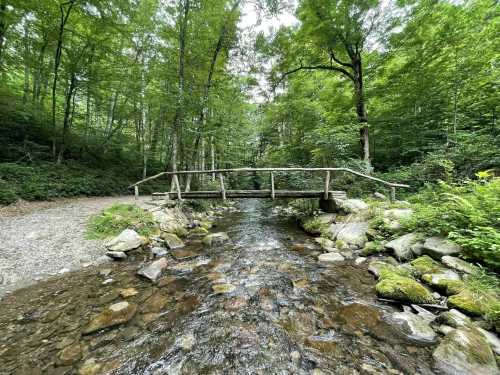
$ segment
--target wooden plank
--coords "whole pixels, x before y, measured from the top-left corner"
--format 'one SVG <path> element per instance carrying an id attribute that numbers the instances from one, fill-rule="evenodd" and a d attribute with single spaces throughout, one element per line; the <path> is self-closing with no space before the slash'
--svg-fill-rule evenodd
<path id="1" fill-rule="evenodd" d="M 224 184 L 224 178 L 222 173 L 219 173 L 220 191 L 221 196 L 224 202 L 226 199 L 226 192 Z"/>
<path id="2" fill-rule="evenodd" d="M 324 198 L 324 190 L 304 191 L 275 190 L 275 198 Z M 270 198 L 271 194 L 271 190 L 225 190 L 225 194 L 226 198 Z M 191 191 L 189 192 L 182 192 L 182 199 L 217 199 L 221 198 L 221 191 Z M 334 192 L 330 191 L 328 196 L 340 199 L 346 199 L 346 193 L 341 191 L 336 191 Z M 158 192 L 153 194 L 154 197 L 165 196 L 169 193 Z M 174 196 L 173 199 L 178 198 Z"/>
<path id="3" fill-rule="evenodd" d="M 274 174 L 272 171 L 270 174 L 271 191 L 271 198 L 274 199 L 275 199 L 275 193 L 274 178 Z"/>
<path id="4" fill-rule="evenodd" d="M 324 195 L 323 199 L 327 200 L 329 198 L 329 194 L 330 176 L 330 171 L 326 171 L 325 178 L 325 182 Z"/>

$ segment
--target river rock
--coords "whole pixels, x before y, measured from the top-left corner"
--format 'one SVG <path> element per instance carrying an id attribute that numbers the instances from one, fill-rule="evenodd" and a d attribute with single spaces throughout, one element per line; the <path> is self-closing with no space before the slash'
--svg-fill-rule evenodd
<path id="1" fill-rule="evenodd" d="M 373 193 L 373 197 L 378 200 L 385 201 L 389 200 L 387 196 L 382 193 L 378 192 L 374 192 L 376 193 Z"/>
<path id="2" fill-rule="evenodd" d="M 459 311 L 455 309 L 451 309 L 448 311 L 442 312 L 438 317 L 437 321 L 445 324 L 454 328 L 459 328 L 464 326 L 468 326 L 472 323 L 471 319 Z"/>
<path id="3" fill-rule="evenodd" d="M 475 328 L 485 337 L 486 341 L 490 344 L 491 348 L 496 355 L 500 355 L 500 340 L 498 336 L 494 333 L 488 331 L 482 328 L 478 327 Z"/>
<path id="4" fill-rule="evenodd" d="M 354 246 L 360 248 L 362 248 L 367 241 L 367 237 L 366 233 L 368 229 L 368 222 L 355 222 L 353 223 L 347 223 L 333 224 L 329 227 L 329 231 L 332 239 L 336 239 L 345 242 L 349 246 Z"/>
<path id="5" fill-rule="evenodd" d="M 465 313 L 472 315 L 477 315 L 479 316 L 485 314 L 493 303 L 499 303 L 494 296 L 486 294 L 477 295 L 468 289 L 464 289 L 459 293 L 451 296 L 448 300 L 448 306 L 455 308 Z"/>
<path id="6" fill-rule="evenodd" d="M 428 320 L 416 314 L 409 312 L 397 312 L 392 314 L 392 321 L 396 323 L 400 330 L 411 340 L 423 345 L 427 344 L 431 344 L 435 343 L 437 339 L 437 335 L 431 327 Z"/>
<path id="7" fill-rule="evenodd" d="M 344 256 L 336 252 L 329 252 L 327 253 L 321 254 L 318 256 L 318 260 L 321 262 L 333 263 L 337 262 L 341 262 L 345 260 Z"/>
<path id="8" fill-rule="evenodd" d="M 376 285 L 377 294 L 382 297 L 416 304 L 429 303 L 435 303 L 436 301 L 431 292 L 427 288 L 411 277 L 402 275 L 395 272 L 382 272 L 379 281 Z"/>
<path id="9" fill-rule="evenodd" d="M 469 274 L 470 274 L 474 273 L 477 269 L 477 267 L 459 258 L 451 256 L 446 255 L 441 258 L 441 262 L 447 266 L 456 270 L 462 272 Z"/>
<path id="10" fill-rule="evenodd" d="M 437 316 L 429 311 L 420 306 L 413 304 L 410 306 L 418 313 L 416 314 L 429 322 L 429 323 L 435 321 L 437 318 Z"/>
<path id="11" fill-rule="evenodd" d="M 80 343 L 75 343 L 63 349 L 59 352 L 58 357 L 56 362 L 58 366 L 68 366 L 73 364 L 77 362 L 81 359 L 82 355 L 82 351 Z"/>
<path id="12" fill-rule="evenodd" d="M 185 246 L 184 242 L 175 234 L 166 232 L 162 232 L 160 236 L 161 238 L 169 249 L 174 249 L 181 248 Z"/>
<path id="13" fill-rule="evenodd" d="M 335 247 L 335 243 L 332 241 L 326 238 L 322 237 L 317 237 L 316 239 L 315 237 L 315 242 L 317 242 L 324 250 L 328 251 L 332 251 Z"/>
<path id="14" fill-rule="evenodd" d="M 137 274 L 138 274 L 149 279 L 154 282 L 156 281 L 161 274 L 163 270 L 167 267 L 168 263 L 166 259 L 167 258 L 161 258 L 157 260 L 138 270 Z"/>
<path id="15" fill-rule="evenodd" d="M 151 252 L 154 257 L 162 257 L 166 255 L 167 255 L 167 251 L 165 248 L 157 246 L 158 247 L 155 247 L 151 248 Z"/>
<path id="16" fill-rule="evenodd" d="M 446 325 L 442 324 L 444 325 L 439 325 L 437 328 L 437 332 L 442 333 L 440 334 L 446 335 L 455 329 L 456 328 L 454 328 L 450 326 Z"/>
<path id="17" fill-rule="evenodd" d="M 383 214 L 384 217 L 389 219 L 392 220 L 397 220 L 408 219 L 412 216 L 413 212 L 413 210 L 409 208 L 395 208 L 393 209 L 385 210 Z"/>
<path id="18" fill-rule="evenodd" d="M 199 226 L 190 230 L 189 233 L 190 236 L 204 236 L 210 233 L 209 232 L 207 229 L 200 226 Z"/>
<path id="19" fill-rule="evenodd" d="M 447 290 L 449 285 L 453 289 L 457 285 L 462 285 L 460 276 L 455 272 L 449 269 L 444 269 L 437 272 L 422 275 L 422 280 L 434 287 L 441 289 Z"/>
<path id="20" fill-rule="evenodd" d="M 415 233 L 409 233 L 400 237 L 385 244 L 385 248 L 393 251 L 396 256 L 399 260 L 406 260 L 412 258 L 413 254 L 411 246 L 418 240 L 418 235 Z"/>
<path id="21" fill-rule="evenodd" d="M 124 298 L 128 298 L 137 295 L 139 292 L 134 288 L 123 288 L 125 289 L 120 289 L 120 296 Z"/>
<path id="22" fill-rule="evenodd" d="M 357 257 L 354 262 L 355 262 L 356 265 L 360 265 L 366 261 L 368 259 L 365 257 Z"/>
<path id="23" fill-rule="evenodd" d="M 428 255 L 435 259 L 439 260 L 444 256 L 448 255 L 448 256 L 460 253 L 461 249 L 460 246 L 457 245 L 448 241 L 444 238 L 440 237 L 430 237 L 425 240 L 422 250 L 423 253 Z"/>
<path id="24" fill-rule="evenodd" d="M 495 357 L 488 343 L 482 334 L 474 328 L 460 328 L 453 330 L 446 335 L 433 353 L 436 367 L 446 375 L 498 375 L 499 372 Z"/>
<path id="25" fill-rule="evenodd" d="M 210 246 L 219 245 L 224 243 L 230 240 L 229 236 L 224 232 L 216 232 L 218 233 L 213 233 L 208 235 L 204 237 L 202 241 L 204 245 Z"/>
<path id="26" fill-rule="evenodd" d="M 326 214 L 321 214 L 317 216 L 317 220 L 322 224 L 328 225 L 334 222 L 336 218 L 337 214 L 335 213 L 324 213 Z"/>
<path id="27" fill-rule="evenodd" d="M 367 210 L 369 207 L 363 200 L 357 199 L 346 199 L 344 200 L 339 200 L 339 205 L 342 210 L 347 213 L 355 213 L 361 211 Z"/>
<path id="28" fill-rule="evenodd" d="M 83 334 L 89 334 L 97 331 L 102 329 L 118 325 L 125 323 L 132 319 L 135 314 L 137 310 L 137 305 L 124 301 L 123 302 L 119 302 L 112 305 L 93 318 L 83 330 Z"/>
<path id="29" fill-rule="evenodd" d="M 153 219 L 159 224 L 160 228 L 163 232 L 174 233 L 178 234 L 181 232 L 185 232 L 185 228 L 189 225 L 189 221 L 183 212 L 177 207 L 172 208 L 168 208 L 161 210 L 153 212 Z"/>
<path id="30" fill-rule="evenodd" d="M 368 266 L 368 271 L 375 275 L 377 277 L 379 277 L 382 272 L 385 271 L 389 271 L 393 272 L 397 269 L 396 268 L 395 264 L 397 264 L 396 260 L 392 258 L 385 258 L 381 259 L 377 259 L 371 260 Z"/>
<path id="31" fill-rule="evenodd" d="M 127 259 L 127 256 L 125 252 L 121 251 L 108 251 L 107 250 L 106 255 L 114 260 L 122 260 Z"/>
<path id="32" fill-rule="evenodd" d="M 105 247 L 110 251 L 125 252 L 138 248 L 146 243 L 146 239 L 133 230 L 129 229 L 125 229 L 116 237 L 105 243 Z"/>
<path id="33" fill-rule="evenodd" d="M 97 375 L 101 373 L 102 365 L 101 363 L 96 362 L 95 358 L 90 358 L 86 360 L 85 361 L 79 369 L 78 371 L 78 375 Z"/>

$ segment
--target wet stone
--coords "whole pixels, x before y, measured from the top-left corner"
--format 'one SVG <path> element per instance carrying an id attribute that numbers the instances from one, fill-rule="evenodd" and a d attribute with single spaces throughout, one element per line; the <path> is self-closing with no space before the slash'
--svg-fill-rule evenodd
<path id="1" fill-rule="evenodd" d="M 76 343 L 65 348 L 59 352 L 57 361 L 57 365 L 60 366 L 66 366 L 71 365 L 77 362 L 81 359 L 82 355 L 82 351 L 81 347 L 79 343 Z"/>
<path id="2" fill-rule="evenodd" d="M 175 259 L 179 260 L 183 259 L 187 259 L 199 256 L 201 253 L 195 250 L 189 249 L 178 249 L 170 251 L 172 255 Z"/>
<path id="3" fill-rule="evenodd" d="M 120 289 L 119 293 L 122 298 L 128 298 L 137 295 L 139 292 L 134 288 L 127 288 L 123 289 Z"/>
<path id="4" fill-rule="evenodd" d="M 217 294 L 224 294 L 233 292 L 236 288 L 234 285 L 225 283 L 227 284 L 218 284 L 212 285 L 212 287 L 213 291 Z"/>
<path id="5" fill-rule="evenodd" d="M 127 302 L 120 302 L 110 306 L 95 317 L 90 321 L 88 325 L 84 328 L 83 333 L 88 334 L 95 332 L 102 329 L 122 324 L 127 322 L 132 319 L 135 314 L 137 309 L 137 305 Z"/>
<path id="6" fill-rule="evenodd" d="M 154 282 L 158 279 L 164 269 L 167 267 L 168 263 L 166 259 L 167 258 L 161 258 L 140 269 L 137 273 L 139 275 L 145 277 Z"/>

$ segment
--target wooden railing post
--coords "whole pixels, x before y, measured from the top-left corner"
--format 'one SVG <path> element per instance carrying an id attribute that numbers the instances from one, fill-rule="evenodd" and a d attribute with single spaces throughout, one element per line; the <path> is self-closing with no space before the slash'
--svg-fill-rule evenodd
<path id="1" fill-rule="evenodd" d="M 330 171 L 326 171 L 325 177 L 324 192 L 324 199 L 327 200 L 328 200 L 329 196 L 330 180 Z"/>
<path id="2" fill-rule="evenodd" d="M 274 180 L 274 173 L 272 172 L 270 172 L 270 176 L 271 190 L 271 197 L 274 201 L 275 197 L 275 193 Z"/>
<path id="3" fill-rule="evenodd" d="M 174 182 L 175 188 L 176 186 L 178 200 L 182 200 L 182 197 L 180 185 L 178 177 L 178 175 L 176 174 L 173 175 Z"/>
<path id="4" fill-rule="evenodd" d="M 396 188 L 393 186 L 391 186 L 390 189 L 390 199 L 391 203 L 394 203 L 396 199 Z"/>
<path id="5" fill-rule="evenodd" d="M 138 200 L 139 196 L 139 188 L 136 184 L 136 186 L 134 186 L 134 196 L 135 200 Z"/>
<path id="6" fill-rule="evenodd" d="M 222 173 L 219 173 L 220 189 L 221 195 L 224 202 L 226 199 L 226 192 L 224 184 L 224 178 Z"/>

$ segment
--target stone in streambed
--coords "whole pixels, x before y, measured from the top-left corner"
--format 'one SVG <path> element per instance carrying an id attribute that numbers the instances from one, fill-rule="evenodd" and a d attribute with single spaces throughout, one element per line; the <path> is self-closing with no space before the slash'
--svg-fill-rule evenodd
<path id="1" fill-rule="evenodd" d="M 131 320 L 135 314 L 137 310 L 137 305 L 127 302 L 123 301 L 112 305 L 93 318 L 83 330 L 83 334 L 89 334 L 97 331 L 102 329 L 118 325 L 125 323 Z"/>
<path id="2" fill-rule="evenodd" d="M 345 242 L 349 246 L 361 248 L 364 246 L 367 241 L 368 222 L 354 222 L 352 223 L 345 223 L 333 224 L 328 228 L 331 238 Z"/>
<path id="3" fill-rule="evenodd" d="M 443 290 L 449 291 L 448 295 L 449 294 L 454 294 L 460 290 L 463 286 L 460 276 L 455 272 L 451 270 L 447 269 L 443 269 L 438 272 L 426 274 L 422 275 L 422 280 L 434 287 L 438 289 Z"/>
<path id="4" fill-rule="evenodd" d="M 488 343 L 482 334 L 474 328 L 460 328 L 453 330 L 446 335 L 433 353 L 436 367 L 445 375 L 499 375 L 499 370 L 494 355 Z"/>
<path id="5" fill-rule="evenodd" d="M 123 260 L 127 259 L 127 256 L 125 252 L 121 251 L 107 251 L 105 255 L 113 259 L 114 260 Z"/>
<path id="6" fill-rule="evenodd" d="M 495 334 L 484 329 L 479 327 L 475 327 L 484 337 L 489 344 L 490 344 L 491 348 L 496 355 L 500 355 L 500 341 L 499 337 Z"/>
<path id="7" fill-rule="evenodd" d="M 448 256 L 460 253 L 461 247 L 441 237 L 430 237 L 425 240 L 422 250 L 423 253 L 428 255 L 434 258 L 439 260 L 444 256 Z"/>
<path id="8" fill-rule="evenodd" d="M 157 246 L 158 247 L 153 247 L 151 250 L 152 255 L 155 257 L 162 257 L 166 255 L 167 255 L 167 251 L 165 248 Z"/>
<path id="9" fill-rule="evenodd" d="M 377 294 L 382 297 L 402 301 L 411 302 L 416 304 L 429 303 L 435 303 L 436 301 L 431 292 L 427 288 L 411 277 L 398 274 L 395 272 L 382 272 L 380 276 L 380 280 L 376 285 Z"/>
<path id="10" fill-rule="evenodd" d="M 137 295 L 139 292 L 134 288 L 127 288 L 123 289 L 120 289 L 119 293 L 122 298 L 128 298 Z"/>
<path id="11" fill-rule="evenodd" d="M 105 246 L 109 251 L 126 252 L 137 248 L 143 245 L 147 242 L 146 239 L 133 230 L 129 229 L 125 229 L 116 237 L 106 242 Z"/>
<path id="12" fill-rule="evenodd" d="M 377 277 L 379 277 L 383 271 L 385 271 L 396 272 L 397 268 L 397 262 L 394 258 L 390 257 L 386 257 L 388 258 L 382 258 L 371 260 L 368 266 L 368 271 L 370 272 Z"/>
<path id="13" fill-rule="evenodd" d="M 347 213 L 355 213 L 361 211 L 367 210 L 369 208 L 368 204 L 363 201 L 359 199 L 346 199 L 344 200 L 337 200 L 339 206 L 340 206 L 341 210 Z"/>
<path id="14" fill-rule="evenodd" d="M 322 237 L 317 237 L 316 239 L 315 237 L 315 242 L 319 244 L 320 245 L 322 249 L 329 251 L 330 251 L 335 248 L 335 243 L 332 241 L 326 238 Z"/>
<path id="15" fill-rule="evenodd" d="M 405 260 L 409 259 L 413 257 L 412 246 L 414 244 L 418 241 L 418 235 L 415 233 L 409 233 L 402 236 L 385 244 L 385 248 L 393 251 L 396 256 L 399 260 Z"/>
<path id="16" fill-rule="evenodd" d="M 345 260 L 344 255 L 343 257 L 340 253 L 334 252 L 331 252 L 327 253 L 321 254 L 318 256 L 318 260 L 321 262 L 332 263 L 341 262 Z"/>
<path id="17" fill-rule="evenodd" d="M 200 226 L 198 227 L 196 227 L 190 230 L 189 233 L 190 236 L 204 236 L 210 233 L 209 232 L 207 229 Z"/>
<path id="18" fill-rule="evenodd" d="M 441 257 L 441 262 L 447 266 L 456 270 L 462 272 L 469 274 L 476 272 L 478 268 L 475 266 L 459 258 L 451 256 L 446 256 Z"/>
<path id="19" fill-rule="evenodd" d="M 218 284 L 212 285 L 212 287 L 213 291 L 217 294 L 224 294 L 233 292 L 236 288 L 234 285 L 230 284 L 226 283 L 228 284 Z"/>
<path id="20" fill-rule="evenodd" d="M 202 241 L 204 245 L 211 246 L 220 245 L 230 240 L 229 236 L 224 232 L 216 232 L 218 233 L 213 233 L 208 235 L 204 237 Z"/>
<path id="21" fill-rule="evenodd" d="M 483 315 L 488 312 L 492 305 L 499 302 L 494 296 L 484 293 L 475 293 L 468 289 L 463 289 L 461 292 L 452 296 L 448 300 L 448 305 L 453 308 L 455 308 L 465 313 L 478 316 Z"/>
<path id="22" fill-rule="evenodd" d="M 185 246 L 184 242 L 175 234 L 172 233 L 162 232 L 160 236 L 161 238 L 169 249 L 174 249 L 181 248 Z"/>
<path id="23" fill-rule="evenodd" d="M 409 312 L 397 312 L 392 314 L 391 319 L 400 330 L 411 340 L 419 344 L 425 345 L 434 344 L 437 340 L 437 335 L 431 327 L 428 320 L 416 314 Z"/>
<path id="24" fill-rule="evenodd" d="M 451 309 L 448 311 L 442 312 L 437 319 L 438 322 L 443 323 L 454 328 L 459 328 L 465 326 L 470 326 L 472 323 L 471 319 L 462 313 L 455 309 Z"/>
<path id="25" fill-rule="evenodd" d="M 157 260 L 138 270 L 137 274 L 141 276 L 145 277 L 154 282 L 156 281 L 161 274 L 163 270 L 167 267 L 168 263 L 166 259 L 167 258 L 161 258 Z"/>
<path id="26" fill-rule="evenodd" d="M 68 366 L 73 364 L 77 362 L 82 358 L 82 352 L 81 345 L 78 343 L 68 346 L 59 352 L 58 357 L 56 363 L 59 366 Z"/>

